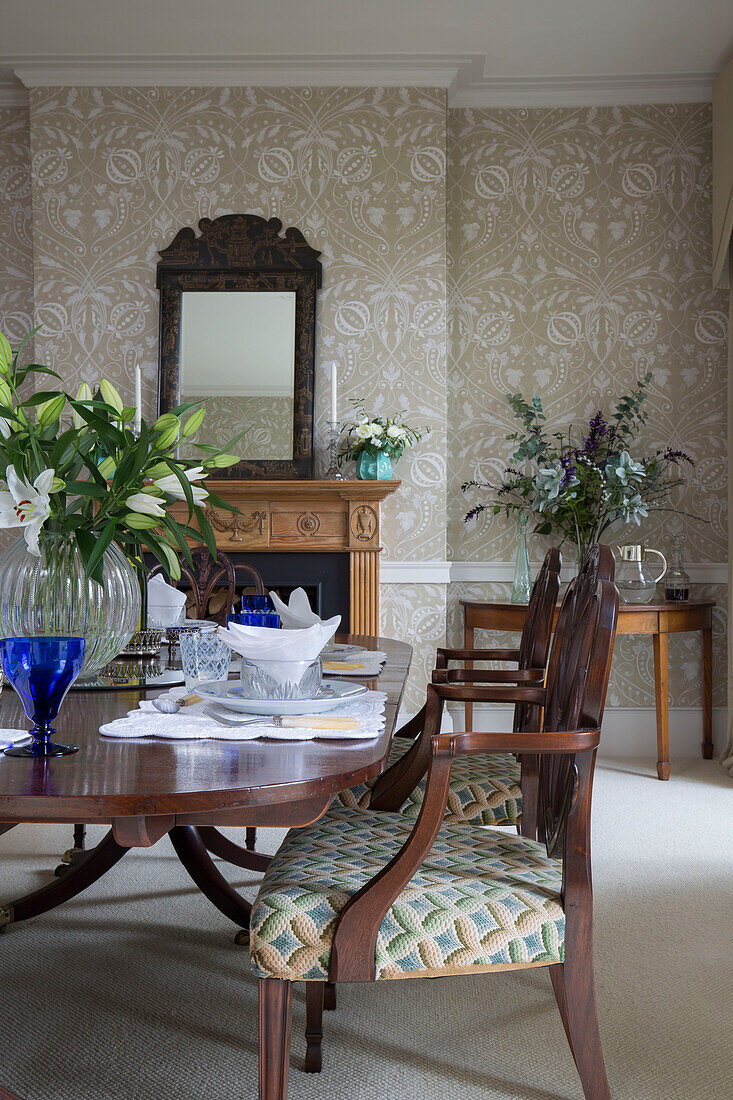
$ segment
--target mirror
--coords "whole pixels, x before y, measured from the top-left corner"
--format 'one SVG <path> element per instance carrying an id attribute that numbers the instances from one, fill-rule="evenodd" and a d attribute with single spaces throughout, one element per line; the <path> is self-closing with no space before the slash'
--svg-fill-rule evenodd
<path id="1" fill-rule="evenodd" d="M 182 295 L 181 368 L 181 401 L 206 401 L 206 415 L 196 440 L 226 449 L 230 440 L 246 425 L 249 431 L 238 446 L 238 453 L 248 460 L 291 460 L 293 455 L 294 362 L 295 352 L 295 293 L 286 291 L 220 292 L 184 291 Z"/>
<path id="2" fill-rule="evenodd" d="M 313 476 L 313 407 L 316 293 L 321 281 L 320 254 L 311 248 L 297 229 L 290 228 L 281 236 L 281 221 L 250 215 L 227 215 L 199 221 L 200 237 L 190 228 L 181 229 L 169 247 L 161 252 L 157 278 L 161 298 L 160 331 L 159 412 L 168 411 L 184 401 L 204 400 L 207 412 L 195 442 L 227 446 L 232 437 L 247 429 L 235 449 L 243 460 L 218 474 L 235 478 L 292 478 Z"/>

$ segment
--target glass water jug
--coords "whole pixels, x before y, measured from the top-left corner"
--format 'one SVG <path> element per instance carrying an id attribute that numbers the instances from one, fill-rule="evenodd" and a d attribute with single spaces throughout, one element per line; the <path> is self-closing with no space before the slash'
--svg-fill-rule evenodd
<path id="1" fill-rule="evenodd" d="M 615 581 L 621 599 L 626 603 L 641 604 L 648 603 L 653 599 L 657 583 L 667 570 L 667 561 L 661 551 L 638 544 L 628 544 L 617 547 L 621 559 L 616 569 Z M 657 574 L 645 557 L 652 554 L 658 556 L 663 564 L 661 569 Z"/>

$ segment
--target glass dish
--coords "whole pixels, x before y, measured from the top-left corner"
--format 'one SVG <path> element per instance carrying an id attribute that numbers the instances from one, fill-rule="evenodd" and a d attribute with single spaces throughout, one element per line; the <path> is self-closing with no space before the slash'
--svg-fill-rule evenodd
<path id="1" fill-rule="evenodd" d="M 273 610 L 266 611 L 249 610 L 245 610 L 227 615 L 227 624 L 233 622 L 240 625 L 259 627 L 266 627 L 276 629 L 280 627 L 280 617 L 278 613 Z"/>
<path id="2" fill-rule="evenodd" d="M 242 692 L 245 697 L 255 700 L 302 700 L 314 698 L 320 691 L 322 679 L 322 665 L 320 657 L 312 661 L 261 661 L 256 664 L 246 658 L 242 658 L 241 676 Z"/>

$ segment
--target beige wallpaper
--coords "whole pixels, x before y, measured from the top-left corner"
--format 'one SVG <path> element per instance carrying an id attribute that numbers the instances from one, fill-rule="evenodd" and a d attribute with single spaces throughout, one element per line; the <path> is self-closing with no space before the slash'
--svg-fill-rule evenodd
<path id="1" fill-rule="evenodd" d="M 449 212 L 449 553 L 456 560 L 511 561 L 515 551 L 515 529 L 502 517 L 482 517 L 468 526 L 462 520 L 468 504 L 460 483 L 473 478 L 498 483 L 511 446 L 504 438 L 514 425 L 504 396 L 507 392 L 540 393 L 551 425 L 564 428 L 610 406 L 645 371 L 655 372 L 645 442 L 650 450 L 673 441 L 691 454 L 697 463 L 686 490 L 674 503 L 694 516 L 663 513 L 639 527 L 612 529 L 606 537 L 611 542 L 640 541 L 666 549 L 672 534 L 681 534 L 688 562 L 726 562 L 726 307 L 724 295 L 711 289 L 711 106 L 686 105 L 547 110 L 455 109 L 448 114 Z M 644 706 L 653 703 L 651 647 L 646 638 L 619 639 L 609 697 L 611 705 Z M 693 635 L 671 645 L 672 703 L 689 706 L 699 698 L 699 642 Z M 724 701 L 725 588 L 698 586 L 695 596 L 717 599 L 715 685 L 717 704 Z M 449 594 L 449 637 L 459 638 L 458 600 L 465 595 L 487 599 L 504 593 L 503 585 L 451 585 Z M 539 561 L 546 545 L 535 537 L 530 544 L 531 557 Z"/>
<path id="2" fill-rule="evenodd" d="M 31 326 L 33 315 L 33 264 L 29 140 L 29 118 L 27 108 L 11 107 L 0 107 L 0 256 L 0 326 L 15 347 Z"/>
<path id="3" fill-rule="evenodd" d="M 60 366 L 72 386 L 105 372 L 125 393 L 132 395 L 135 363 L 143 364 L 147 410 L 153 410 L 157 373 L 156 254 L 181 226 L 232 211 L 258 213 L 298 227 L 323 255 L 323 285 L 318 307 L 317 436 L 322 443 L 329 406 L 326 363 L 336 359 L 340 366 L 340 416 L 347 417 L 350 399 L 364 399 L 375 414 L 409 410 L 414 424 L 432 429 L 424 443 L 402 459 L 397 472 L 404 486 L 384 507 L 386 549 L 390 558 L 445 559 L 446 425 L 445 354 L 446 247 L 445 92 L 431 89 L 293 89 L 65 88 L 33 90 L 31 100 L 36 266 L 36 316 L 46 321 L 38 354 Z M 444 619 L 444 597 L 417 587 L 413 594 L 416 615 L 424 605 Z M 429 663 L 433 638 L 417 641 L 417 664 Z"/>
<path id="4" fill-rule="evenodd" d="M 710 286 L 710 117 L 707 105 L 575 110 L 451 110 L 446 114 L 443 92 L 423 89 L 104 89 L 39 89 L 31 94 L 36 318 L 45 322 L 38 357 L 56 363 L 72 386 L 105 373 L 132 396 L 134 364 L 143 364 L 148 411 L 153 412 L 157 358 L 156 253 L 181 225 L 237 209 L 260 213 L 299 227 L 323 254 L 324 286 L 319 299 L 317 431 L 321 442 L 329 403 L 324 364 L 334 358 L 341 364 L 342 416 L 350 398 L 365 398 L 378 413 L 404 408 L 432 433 L 397 468 L 404 487 L 385 507 L 386 558 L 400 561 L 507 561 L 514 555 L 514 532 L 500 520 L 465 528 L 460 482 L 472 476 L 495 478 L 508 454 L 505 391 L 541 392 L 558 424 L 589 415 L 649 366 L 659 385 L 650 404 L 649 445 L 675 439 L 697 458 L 694 482 L 680 503 L 709 522 L 673 517 L 649 525 L 644 537 L 663 547 L 672 531 L 683 533 L 688 561 L 725 561 L 725 302 Z M 33 293 L 24 112 L 0 112 L 0 237 L 4 252 L 0 299 L 3 318 L 30 313 Z M 406 705 L 415 710 L 446 618 L 446 585 L 384 584 L 382 630 L 418 647 Z M 610 699 L 614 705 L 650 705 L 650 648 L 644 638 L 619 640 Z M 700 675 L 696 640 L 673 640 L 673 703 L 695 705 Z M 448 589 L 449 637 L 459 636 L 457 600 L 463 595 L 504 595 L 505 585 L 455 585 Z M 722 611 L 717 617 L 715 702 L 723 702 Z M 723 602 L 724 588 L 710 585 L 698 590 Z M 446 378 L 446 317 L 451 341 Z"/>
<path id="5" fill-rule="evenodd" d="M 293 447 L 293 397 L 253 396 L 245 397 L 193 395 L 183 394 L 183 401 L 205 401 L 206 413 L 202 427 L 196 437 L 196 442 L 214 445 L 226 450 L 232 439 L 246 428 L 247 434 L 236 447 L 236 453 L 249 459 L 292 459 Z"/>

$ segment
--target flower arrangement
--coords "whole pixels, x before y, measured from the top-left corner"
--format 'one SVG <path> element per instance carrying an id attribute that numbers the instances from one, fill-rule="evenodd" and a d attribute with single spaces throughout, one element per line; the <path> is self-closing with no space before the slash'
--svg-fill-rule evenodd
<path id="1" fill-rule="evenodd" d="M 394 417 L 369 416 L 366 412 L 362 401 L 353 401 L 355 408 L 355 419 L 344 425 L 343 429 L 346 433 L 339 455 L 339 464 L 346 460 L 355 459 L 365 452 L 375 454 L 386 454 L 390 459 L 399 460 L 407 446 L 413 445 L 422 439 L 422 432 L 404 423 L 401 413 Z"/>
<path id="2" fill-rule="evenodd" d="M 200 453 L 200 464 L 192 467 L 177 457 L 176 450 L 182 440 L 190 441 L 202 424 L 206 410 L 197 403 L 185 403 L 157 418 L 150 426 L 140 419 L 135 429 L 136 407 L 125 406 L 116 387 L 103 378 L 95 394 L 85 382 L 74 399 L 61 389 L 34 390 L 45 377 L 60 378 L 55 371 L 37 364 L 20 365 L 19 357 L 35 329 L 14 353 L 7 338 L 0 332 L 0 528 L 20 528 L 30 553 L 39 557 L 39 537 L 43 534 L 68 536 L 76 542 L 87 576 L 101 583 L 104 553 L 113 542 L 142 569 L 142 551 L 149 550 L 174 580 L 180 579 L 179 552 L 191 562 L 187 538 L 201 539 L 216 556 L 215 538 L 201 506 L 208 502 L 226 510 L 236 510 L 201 484 L 212 470 L 234 464 L 239 457 L 210 445 L 193 443 Z M 170 514 L 167 506 L 179 499 L 188 504 L 188 523 L 179 523 Z"/>
<path id="3" fill-rule="evenodd" d="M 467 522 L 490 507 L 493 514 L 533 513 L 537 520 L 534 533 L 549 535 L 555 533 L 576 543 L 580 562 L 587 548 L 611 525 L 620 521 L 637 524 L 653 510 L 672 510 L 669 503 L 673 489 L 685 482 L 680 471 L 682 464 L 693 465 L 692 459 L 684 452 L 668 447 L 656 450 L 652 455 L 631 457 L 638 434 L 647 419 L 644 406 L 652 376 L 651 371 L 638 381 L 631 393 L 622 396 L 610 417 L 598 410 L 577 440 L 572 431 L 547 433 L 541 398 L 535 395 L 529 403 L 521 394 L 507 395 L 507 400 L 521 428 L 506 437 L 517 445 L 498 487 L 474 481 L 463 484 L 463 490 L 490 489 L 495 495 L 493 501 L 476 505 L 464 516 Z"/>

